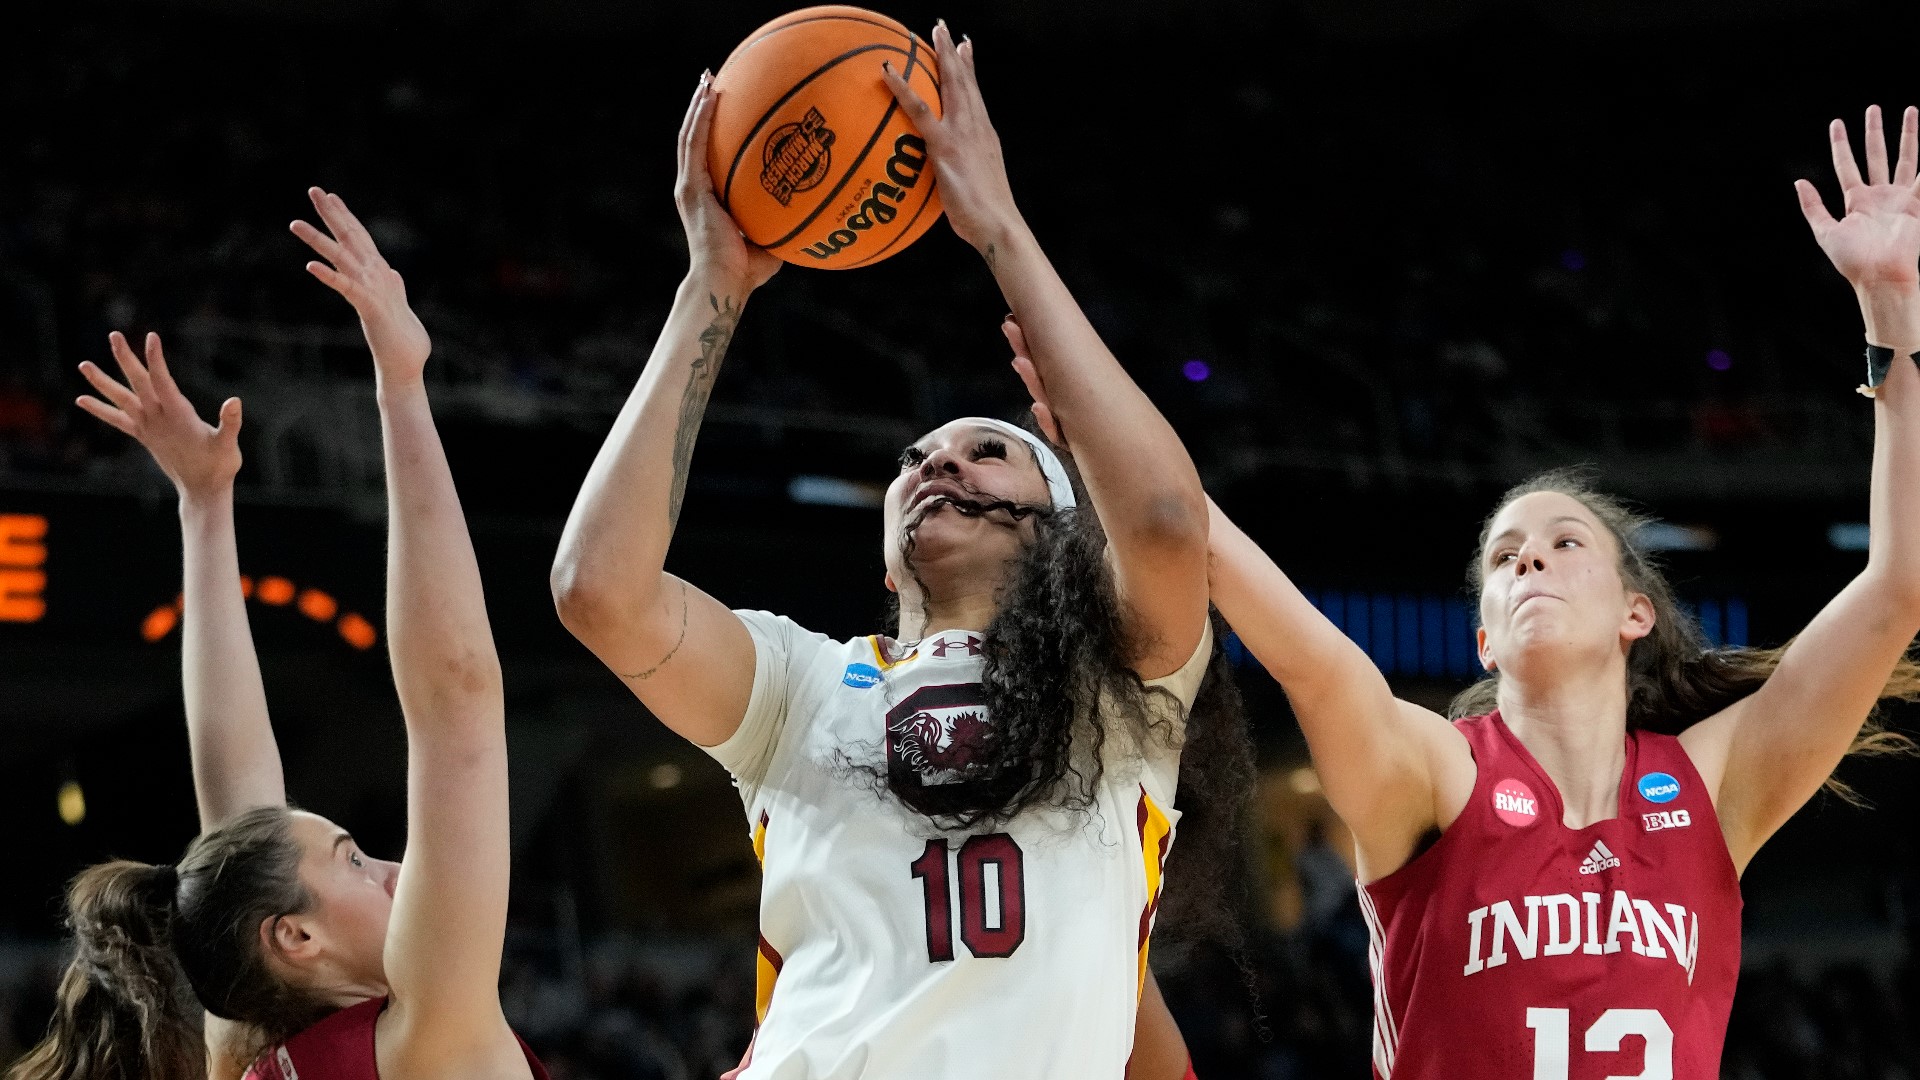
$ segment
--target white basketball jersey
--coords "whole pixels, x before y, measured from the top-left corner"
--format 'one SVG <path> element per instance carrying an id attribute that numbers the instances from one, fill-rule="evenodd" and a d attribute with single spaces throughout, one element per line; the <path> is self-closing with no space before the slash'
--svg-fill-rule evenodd
<path id="1" fill-rule="evenodd" d="M 875 637 L 836 642 L 767 612 L 739 611 L 758 653 L 751 702 L 737 734 L 708 751 L 736 776 L 764 875 L 760 911 L 759 1028 L 743 1080 L 1121 1080 L 1128 1059 L 1161 873 L 1179 815 L 1173 806 L 1185 716 L 1208 666 L 1210 631 L 1180 672 L 1148 684 L 1163 688 L 1169 738 L 1140 746 L 1111 735 L 1095 804 L 1087 813 L 1032 809 L 1006 824 L 947 835 L 889 791 L 886 782 L 938 785 L 960 777 L 991 722 L 981 701 L 981 634 L 952 629 L 910 646 Z"/>

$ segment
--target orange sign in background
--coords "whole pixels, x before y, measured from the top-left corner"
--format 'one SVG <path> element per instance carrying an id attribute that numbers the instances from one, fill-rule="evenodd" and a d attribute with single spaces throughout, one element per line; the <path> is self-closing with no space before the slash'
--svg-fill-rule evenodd
<path id="1" fill-rule="evenodd" d="M 241 582 L 243 596 L 272 607 L 291 607 L 315 622 L 332 623 L 341 638 L 355 649 L 369 650 L 378 640 L 378 633 L 370 621 L 356 612 L 341 613 L 338 601 L 328 593 L 316 588 L 300 588 L 287 578 L 279 576 L 264 576 L 257 581 L 243 574 Z M 166 637 L 179 623 L 183 610 L 183 597 L 177 595 L 172 602 L 155 608 L 142 622 L 141 635 L 146 641 L 156 642 Z"/>
<path id="2" fill-rule="evenodd" d="M 47 550 L 45 542 L 49 526 L 47 517 L 31 514 L 0 514 L 0 622 L 34 623 L 42 620 L 46 611 L 45 591 Z"/>

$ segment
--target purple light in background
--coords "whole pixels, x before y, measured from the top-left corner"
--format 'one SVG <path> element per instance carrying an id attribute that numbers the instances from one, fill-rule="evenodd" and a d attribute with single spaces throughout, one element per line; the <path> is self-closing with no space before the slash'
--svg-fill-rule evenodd
<path id="1" fill-rule="evenodd" d="M 1204 360 L 1194 359 L 1186 362 L 1182 368 L 1182 373 L 1187 380 L 1198 383 L 1206 380 L 1210 375 L 1210 367 Z"/>
<path id="2" fill-rule="evenodd" d="M 1716 371 L 1726 371 L 1730 369 L 1733 362 L 1731 357 L 1726 351 L 1719 349 L 1712 349 L 1706 355 L 1707 366 Z"/>
<path id="3" fill-rule="evenodd" d="M 1584 253 L 1576 249 L 1567 249 L 1560 254 L 1560 263 L 1565 270 L 1578 272 L 1586 267 L 1586 259 Z"/>

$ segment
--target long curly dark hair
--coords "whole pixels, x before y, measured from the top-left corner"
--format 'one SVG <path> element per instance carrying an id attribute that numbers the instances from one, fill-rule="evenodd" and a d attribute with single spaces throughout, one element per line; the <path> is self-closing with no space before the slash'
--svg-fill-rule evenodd
<path id="1" fill-rule="evenodd" d="M 1250 880 L 1241 870 L 1256 775 L 1255 757 L 1242 702 L 1221 646 L 1229 629 L 1213 612 L 1214 651 L 1185 723 L 1183 745 L 1173 693 L 1147 684 L 1128 666 L 1136 644 L 1127 630 L 1125 612 L 1105 556 L 1106 536 L 1069 455 L 1061 455 L 1080 501 L 1078 507 L 1059 511 L 992 502 L 971 511 L 1006 511 L 1035 521 L 1035 537 L 1011 569 L 997 612 L 983 633 L 983 696 L 994 734 L 977 749 L 967 782 L 927 787 L 887 783 L 894 795 L 944 829 L 964 830 L 1010 819 L 1032 807 L 1084 812 L 1093 808 L 1109 742 L 1121 748 L 1182 745 L 1177 798 L 1182 814 L 1167 865 L 1155 940 L 1239 942 L 1234 887 Z M 889 632 L 898 633 L 898 597 L 891 604 Z M 903 542 L 911 569 L 912 529 Z"/>
<path id="2" fill-rule="evenodd" d="M 1554 492 L 1575 499 L 1593 514 L 1612 537 L 1619 553 L 1618 570 L 1627 589 L 1646 595 L 1655 610 L 1655 624 L 1649 635 L 1633 643 L 1628 656 L 1628 727 L 1674 735 L 1754 692 L 1773 674 L 1787 648 L 1713 647 L 1692 615 L 1678 603 L 1659 563 L 1637 543 L 1637 535 L 1654 520 L 1620 499 L 1595 490 L 1589 469 L 1569 468 L 1543 472 L 1509 489 L 1484 523 L 1469 575 L 1476 596 L 1484 584 L 1484 554 L 1496 516 L 1510 504 L 1529 493 Z M 1849 749 L 1848 756 L 1879 756 L 1914 753 L 1916 744 L 1902 734 L 1886 730 L 1878 715 L 1869 715 Z M 1486 714 L 1496 707 L 1500 674 L 1496 671 L 1459 693 L 1448 706 L 1451 718 Z M 1903 657 L 1882 689 L 1881 699 L 1920 700 L 1920 664 Z M 1826 789 L 1849 802 L 1859 802 L 1857 794 L 1836 778 L 1828 778 Z"/>

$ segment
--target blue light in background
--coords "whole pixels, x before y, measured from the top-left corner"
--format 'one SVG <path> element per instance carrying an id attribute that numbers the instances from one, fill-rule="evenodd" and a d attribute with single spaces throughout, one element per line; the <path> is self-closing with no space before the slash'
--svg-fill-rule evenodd
<path id="1" fill-rule="evenodd" d="M 1470 680 L 1482 675 L 1476 642 L 1477 614 L 1468 598 L 1451 595 L 1332 590 L 1302 590 L 1304 595 L 1332 624 L 1360 646 L 1385 675 Z M 1749 608 L 1740 597 L 1708 597 L 1688 605 L 1710 641 L 1715 645 L 1744 646 L 1749 644 Z M 1230 662 L 1237 667 L 1260 666 L 1235 635 L 1222 643 Z"/>
<path id="2" fill-rule="evenodd" d="M 1210 367 L 1205 361 L 1196 359 L 1186 361 L 1182 368 L 1182 373 L 1187 380 L 1197 383 L 1207 380 L 1210 375 Z"/>

